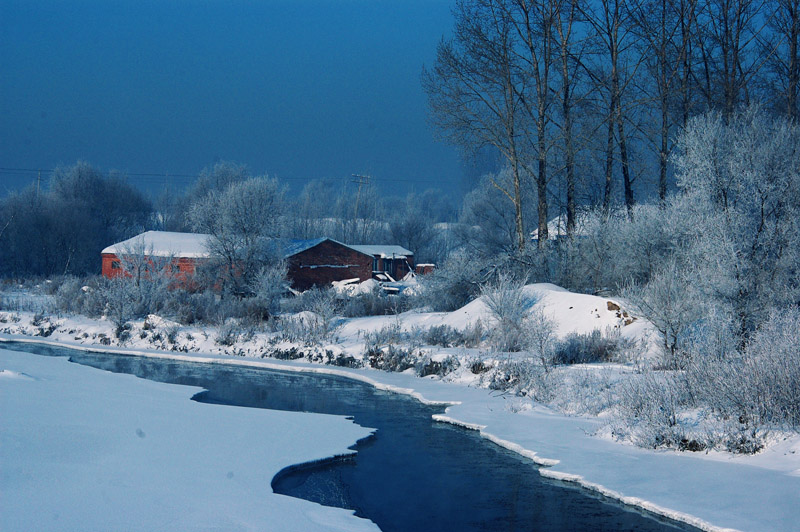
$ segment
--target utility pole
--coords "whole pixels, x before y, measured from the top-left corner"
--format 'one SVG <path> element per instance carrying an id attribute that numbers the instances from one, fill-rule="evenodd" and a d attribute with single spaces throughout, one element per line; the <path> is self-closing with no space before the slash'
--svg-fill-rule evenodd
<path id="1" fill-rule="evenodd" d="M 358 208 L 360 200 L 360 197 L 362 186 L 369 185 L 369 183 L 371 176 L 368 175 L 352 174 L 352 182 L 358 184 L 357 196 L 355 205 L 354 216 L 354 221 L 358 220 Z"/>

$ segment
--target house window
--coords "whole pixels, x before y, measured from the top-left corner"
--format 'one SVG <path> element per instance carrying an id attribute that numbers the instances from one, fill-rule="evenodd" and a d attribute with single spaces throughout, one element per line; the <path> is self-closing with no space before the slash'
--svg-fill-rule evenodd
<path id="1" fill-rule="evenodd" d="M 120 269 L 121 267 L 120 262 L 118 261 L 112 261 L 111 264 L 111 269 L 116 270 Z"/>

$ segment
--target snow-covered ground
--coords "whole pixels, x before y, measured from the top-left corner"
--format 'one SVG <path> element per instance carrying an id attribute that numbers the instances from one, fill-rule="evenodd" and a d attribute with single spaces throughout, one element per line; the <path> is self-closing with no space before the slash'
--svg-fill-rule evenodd
<path id="1" fill-rule="evenodd" d="M 69 363 L 66 358 L 54 358 L 0 350 L 0 459 L 0 531 L 87 530 L 190 530 L 373 531 L 378 529 L 372 522 L 352 516 L 351 512 L 272 493 L 269 482 L 285 466 L 352 452 L 346 449 L 371 432 L 342 417 L 211 405 L 189 400 L 198 388 L 162 384 Z"/>
<path id="2" fill-rule="evenodd" d="M 694 524 L 707 530 L 732 529 L 758 531 L 800 530 L 796 523 L 800 522 L 800 437 L 776 437 L 765 450 L 753 456 L 736 456 L 723 452 L 686 453 L 664 450 L 646 450 L 612 441 L 602 429 L 602 418 L 563 415 L 530 401 L 483 389 L 481 379 L 464 365 L 443 379 L 436 377 L 418 378 L 412 372 L 388 373 L 373 370 L 336 368 L 299 361 L 281 361 L 262 357 L 294 346 L 297 350 L 348 355 L 363 360 L 366 336 L 390 327 L 405 332 L 444 324 L 457 329 L 473 327 L 479 319 L 484 327 L 491 328 L 494 320 L 483 302 L 479 299 L 453 313 L 406 313 L 399 316 L 361 318 L 342 321 L 328 344 L 315 347 L 276 339 L 274 335 L 259 333 L 239 340 L 235 345 L 220 345 L 213 330 L 179 326 L 157 317 L 135 323 L 125 344 L 117 347 L 110 322 L 80 318 L 35 319 L 31 313 L 0 313 L 0 331 L 6 338 L 39 335 L 38 340 L 85 348 L 95 348 L 223 363 L 256 365 L 343 374 L 431 401 L 453 403 L 440 419 L 480 429 L 485 436 L 544 464 L 541 474 L 580 483 L 614 497 Z M 556 336 L 563 337 L 571 332 L 586 333 L 594 329 L 612 332 L 641 345 L 637 356 L 652 357 L 657 351 L 651 327 L 643 320 L 631 320 L 622 301 L 571 293 L 552 285 L 533 285 L 525 289 L 539 296 L 539 308 L 556 323 Z M 575 366 L 565 370 L 567 380 L 578 382 L 585 378 L 595 383 L 622 377 L 637 371 L 634 363 Z M 432 358 L 454 356 L 463 361 L 493 355 L 482 350 L 424 346 Z M 584 389 L 586 403 L 596 402 L 597 388 L 590 383 Z"/>

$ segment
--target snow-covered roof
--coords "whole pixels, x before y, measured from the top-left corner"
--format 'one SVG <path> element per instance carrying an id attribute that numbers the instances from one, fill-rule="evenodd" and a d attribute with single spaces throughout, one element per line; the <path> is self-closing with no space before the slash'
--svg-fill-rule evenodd
<path id="1" fill-rule="evenodd" d="M 210 235 L 204 234 L 155 231 L 148 231 L 129 239 L 112 245 L 102 250 L 102 254 L 119 254 L 143 252 L 147 255 L 154 256 L 167 256 L 189 258 L 206 258 L 210 256 L 207 244 Z M 281 243 L 285 257 L 289 257 L 310 249 L 328 240 L 370 256 L 377 256 L 383 258 L 414 256 L 412 252 L 400 246 L 394 245 L 349 245 L 324 237 L 315 239 L 299 240 L 286 240 Z"/>
<path id="2" fill-rule="evenodd" d="M 409 257 L 414 256 L 412 252 L 398 245 L 350 245 L 342 243 L 332 239 L 323 237 L 321 238 L 306 240 L 289 240 L 284 245 L 284 253 L 285 257 L 289 257 L 312 248 L 327 240 L 335 243 L 355 250 L 359 252 L 370 256 L 384 258 L 399 257 Z"/>
<path id="3" fill-rule="evenodd" d="M 382 258 L 403 257 L 408 257 L 413 256 L 414 253 L 398 245 L 350 245 L 350 247 L 360 252 L 365 254 Z"/>
<path id="4" fill-rule="evenodd" d="M 548 238 L 552 239 L 566 236 L 567 232 L 567 217 L 565 213 L 551 219 L 548 223 Z M 587 213 L 581 212 L 576 213 L 576 224 L 574 236 L 586 236 L 586 228 L 588 221 Z M 538 240 L 538 228 L 530 232 L 531 240 Z"/>
<path id="5" fill-rule="evenodd" d="M 206 258 L 210 256 L 207 245 L 208 240 L 210 235 L 204 234 L 157 231 L 149 231 L 102 249 L 102 254 L 120 254 L 145 252 L 143 253 L 150 256 L 185 258 Z"/>

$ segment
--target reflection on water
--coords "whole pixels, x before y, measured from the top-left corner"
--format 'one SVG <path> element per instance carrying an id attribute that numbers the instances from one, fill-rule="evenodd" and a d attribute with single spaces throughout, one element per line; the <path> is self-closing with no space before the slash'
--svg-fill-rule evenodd
<path id="1" fill-rule="evenodd" d="M 334 506 L 349 508 L 376 523 L 384 531 L 631 531 L 695 530 L 593 496 L 585 491 L 540 477 L 533 462 L 484 440 L 476 432 L 432 421 L 430 416 L 443 408 L 425 405 L 409 397 L 375 389 L 363 383 L 339 377 L 277 371 L 217 364 L 193 363 L 141 357 L 82 352 L 29 344 L 6 344 L 9 348 L 49 355 L 69 356 L 75 362 L 119 373 L 128 373 L 160 382 L 198 386 L 207 389 L 193 398 L 202 402 L 251 407 L 352 416 L 357 424 L 377 429 L 375 435 L 356 444 L 356 457 L 286 469 L 272 481 L 275 492 Z"/>

